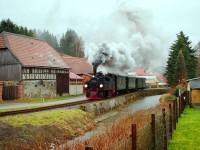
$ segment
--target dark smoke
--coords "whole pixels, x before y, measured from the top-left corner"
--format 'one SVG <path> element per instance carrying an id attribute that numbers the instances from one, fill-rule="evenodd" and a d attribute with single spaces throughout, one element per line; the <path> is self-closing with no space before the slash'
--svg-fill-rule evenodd
<path id="1" fill-rule="evenodd" d="M 96 54 L 93 62 L 92 62 L 94 73 L 95 74 L 96 74 L 98 66 L 101 65 L 107 64 L 111 59 L 109 52 L 110 54 L 110 50 L 108 46 L 104 43 L 101 45 L 100 46 Z"/>
<path id="2" fill-rule="evenodd" d="M 86 43 L 85 53 L 88 60 L 96 66 L 98 66 L 98 71 L 102 71 L 105 73 L 107 72 L 119 74 L 126 74 L 134 71 L 135 68 L 141 67 L 148 71 L 149 70 L 154 70 L 162 65 L 165 54 L 163 51 L 164 44 L 161 37 L 155 30 L 148 13 L 144 10 L 135 8 L 131 6 L 125 3 L 121 6 L 120 4 L 106 24 L 106 28 L 98 29 L 99 34 L 96 34 L 93 41 L 90 43 Z M 103 40 L 103 44 L 101 44 Z"/>
<path id="3" fill-rule="evenodd" d="M 94 61 L 92 63 L 93 65 L 98 66 L 102 64 L 104 64 L 108 62 L 111 58 L 109 52 L 110 54 L 110 50 L 108 46 L 104 43 L 101 45 L 100 45 L 99 49 L 95 56 Z"/>

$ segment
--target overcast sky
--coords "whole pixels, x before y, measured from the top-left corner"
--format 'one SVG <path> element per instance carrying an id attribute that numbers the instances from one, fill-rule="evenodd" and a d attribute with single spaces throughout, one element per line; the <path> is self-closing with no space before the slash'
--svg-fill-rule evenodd
<path id="1" fill-rule="evenodd" d="M 92 36 L 98 36 L 96 35 L 91 35 L 90 30 L 97 25 L 102 26 L 100 25 L 104 23 L 101 21 L 105 18 L 109 19 L 109 17 L 120 2 L 119 0 L 0 0 L 0 19 L 4 19 L 9 18 L 19 25 L 26 26 L 32 29 L 47 29 L 57 35 L 60 35 L 64 32 L 69 28 L 75 29 L 83 38 L 85 40 L 91 39 Z M 133 0 L 127 0 L 132 3 L 135 7 L 144 9 L 148 11 L 152 19 L 153 24 L 156 26 L 157 32 L 162 32 L 162 35 L 171 43 L 176 37 L 176 33 L 182 30 L 189 36 L 192 41 L 194 46 L 200 39 L 200 19 L 198 18 L 200 13 L 200 0 Z"/>

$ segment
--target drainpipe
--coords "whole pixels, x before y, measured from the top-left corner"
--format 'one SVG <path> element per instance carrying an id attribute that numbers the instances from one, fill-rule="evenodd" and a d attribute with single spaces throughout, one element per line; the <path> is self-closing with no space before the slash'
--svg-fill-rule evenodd
<path id="1" fill-rule="evenodd" d="M 77 94 L 77 75 L 76 77 L 76 96 Z"/>

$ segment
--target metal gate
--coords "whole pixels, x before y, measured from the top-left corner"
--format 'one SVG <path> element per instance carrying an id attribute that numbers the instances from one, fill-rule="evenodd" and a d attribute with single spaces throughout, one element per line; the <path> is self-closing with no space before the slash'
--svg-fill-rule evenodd
<path id="1" fill-rule="evenodd" d="M 58 93 L 61 97 L 63 93 L 69 93 L 69 74 L 56 74 L 56 78 L 57 90 L 57 95 Z"/>
<path id="2" fill-rule="evenodd" d="M 2 99 L 5 100 L 12 100 L 17 98 L 17 86 L 3 86 Z"/>

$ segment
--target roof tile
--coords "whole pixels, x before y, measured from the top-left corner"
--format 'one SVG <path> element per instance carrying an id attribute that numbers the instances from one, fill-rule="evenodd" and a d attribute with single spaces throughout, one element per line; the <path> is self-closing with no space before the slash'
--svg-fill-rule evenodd
<path id="1" fill-rule="evenodd" d="M 70 79 L 73 80 L 82 80 L 83 78 L 79 76 L 72 72 L 70 72 Z"/>
<path id="2" fill-rule="evenodd" d="M 71 71 L 77 74 L 92 74 L 93 72 L 93 67 L 92 65 L 88 63 L 86 58 L 74 57 L 68 55 L 62 54 L 61 55 L 63 58 L 66 64 L 68 64 L 72 69 Z"/>
<path id="3" fill-rule="evenodd" d="M 69 66 L 67 66 L 62 58 L 56 50 L 50 46 L 47 42 L 30 37 L 22 35 L 15 34 L 6 32 L 3 32 L 4 35 L 7 39 L 9 48 L 13 53 L 19 60 L 24 66 L 50 67 L 61 68 L 69 68 Z"/>

